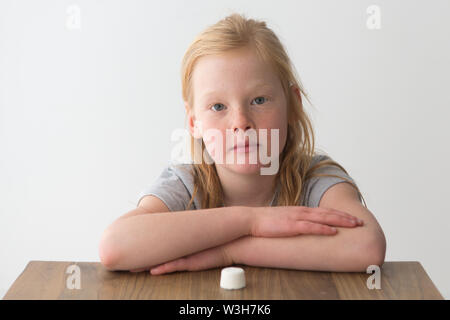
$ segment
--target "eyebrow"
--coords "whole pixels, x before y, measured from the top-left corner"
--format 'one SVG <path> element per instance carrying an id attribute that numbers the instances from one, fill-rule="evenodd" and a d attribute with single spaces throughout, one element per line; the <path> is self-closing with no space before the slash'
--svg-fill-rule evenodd
<path id="1" fill-rule="evenodd" d="M 272 87 L 272 86 L 266 83 L 258 83 L 253 86 L 249 88 L 254 89 L 268 87 Z M 210 96 L 218 93 L 218 91 L 212 90 L 214 91 L 209 91 L 201 96 L 203 99 L 208 97 Z"/>

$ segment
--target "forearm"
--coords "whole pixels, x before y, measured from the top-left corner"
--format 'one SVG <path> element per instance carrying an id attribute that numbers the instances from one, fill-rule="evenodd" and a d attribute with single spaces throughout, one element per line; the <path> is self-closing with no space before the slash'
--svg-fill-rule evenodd
<path id="1" fill-rule="evenodd" d="M 374 264 L 381 266 L 384 261 L 383 239 L 371 236 L 371 232 L 367 230 L 367 225 L 356 229 L 338 228 L 338 232 L 335 236 L 312 235 L 303 235 L 281 238 L 270 238 L 246 236 L 226 244 L 226 250 L 234 263 L 254 266 L 319 271 L 342 272 L 364 272 L 369 265 Z"/>
<path id="2" fill-rule="evenodd" d="M 223 207 L 219 208 L 161 213 L 141 214 L 129 218 L 116 220 L 105 232 L 104 245 L 109 247 L 115 257 L 112 269 L 117 270 L 127 270 L 156 265 L 196 252 L 223 244 L 243 236 L 250 234 L 250 220 L 245 207 Z"/>

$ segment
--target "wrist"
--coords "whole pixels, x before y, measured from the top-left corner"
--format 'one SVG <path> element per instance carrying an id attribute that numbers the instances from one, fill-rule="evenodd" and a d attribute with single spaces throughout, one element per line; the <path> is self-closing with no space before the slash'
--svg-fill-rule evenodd
<path id="1" fill-rule="evenodd" d="M 228 261 L 231 261 L 231 264 L 245 264 L 244 260 L 243 259 L 247 255 L 246 251 L 248 247 L 248 245 L 253 238 L 252 236 L 244 236 L 229 242 L 223 245 L 223 251 L 225 256 L 227 257 Z"/>
<path id="2" fill-rule="evenodd" d="M 254 217 L 254 207 L 242 206 L 233 206 L 232 208 L 236 217 L 237 222 L 238 220 L 238 225 L 242 227 L 243 229 L 243 236 L 251 236 L 252 234 L 253 223 Z"/>

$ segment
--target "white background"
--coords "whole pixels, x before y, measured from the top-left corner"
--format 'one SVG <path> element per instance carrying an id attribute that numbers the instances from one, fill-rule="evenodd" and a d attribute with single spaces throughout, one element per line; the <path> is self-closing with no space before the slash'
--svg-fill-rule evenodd
<path id="1" fill-rule="evenodd" d="M 98 261 L 98 243 L 102 232 L 114 219 L 135 207 L 139 191 L 155 180 L 169 160 L 174 143 L 169 140 L 173 130 L 184 126 L 184 109 L 181 96 L 180 67 L 183 54 L 195 36 L 205 28 L 235 11 L 267 22 L 284 44 L 314 105 L 307 105 L 317 137 L 317 147 L 325 151 L 345 167 L 360 187 L 369 207 L 383 228 L 387 239 L 386 261 L 419 261 L 444 297 L 450 297 L 449 265 L 450 237 L 449 172 L 450 153 L 448 148 L 450 109 L 449 79 L 450 69 L 450 0 L 419 1 L 228 1 L 219 5 L 216 1 L 9 1 L 0 0 L 0 297 L 2 297 L 30 260 L 75 261 Z M 365 10 L 374 3 L 381 8 L 381 30 L 371 30 L 365 25 L 369 16 Z M 80 8 L 80 29 L 67 27 L 70 4 Z"/>

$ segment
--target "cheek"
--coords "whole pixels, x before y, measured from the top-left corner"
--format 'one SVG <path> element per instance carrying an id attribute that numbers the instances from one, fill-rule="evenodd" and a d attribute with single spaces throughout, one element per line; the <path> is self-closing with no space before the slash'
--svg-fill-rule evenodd
<path id="1" fill-rule="evenodd" d="M 282 115 L 274 116 L 270 122 L 266 124 L 267 132 L 267 141 L 263 141 L 267 146 L 268 153 L 272 156 L 271 151 L 273 148 L 276 153 L 277 149 L 280 154 L 285 145 L 287 138 L 287 120 Z M 274 136 L 277 134 L 273 131 L 278 128 L 278 139 Z M 278 145 L 273 145 L 272 141 L 277 144 Z"/>
<path id="2" fill-rule="evenodd" d="M 221 154 L 224 155 L 226 151 L 226 133 L 225 129 L 222 129 L 215 126 L 207 126 L 203 131 L 203 141 L 207 150 L 209 155 L 217 162 L 218 162 L 222 159 Z"/>
<path id="3" fill-rule="evenodd" d="M 281 114 L 272 114 L 274 115 L 267 120 L 269 121 L 265 121 L 263 125 L 261 125 L 261 128 L 267 128 L 268 133 L 270 133 L 271 129 L 278 129 L 281 138 L 282 132 L 286 131 L 287 121 Z"/>
<path id="4" fill-rule="evenodd" d="M 277 125 L 279 129 L 279 135 L 280 151 L 283 149 L 286 141 L 287 135 L 288 126 L 287 111 L 285 107 L 277 119 Z"/>

